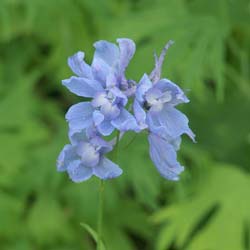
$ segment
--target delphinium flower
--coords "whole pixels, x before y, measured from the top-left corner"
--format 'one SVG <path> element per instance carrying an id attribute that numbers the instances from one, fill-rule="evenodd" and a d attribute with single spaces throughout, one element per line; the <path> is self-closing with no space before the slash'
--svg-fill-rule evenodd
<path id="1" fill-rule="evenodd" d="M 161 78 L 162 65 L 168 48 L 172 42 L 168 43 L 164 48 L 159 58 L 155 54 L 155 67 L 150 75 L 144 74 L 138 84 L 134 80 L 125 78 L 125 71 L 135 52 L 135 44 L 131 39 L 117 39 L 118 45 L 105 41 L 99 41 L 94 44 L 95 51 L 92 64 L 88 65 L 84 60 L 85 52 L 78 52 L 68 59 L 68 64 L 75 75 L 61 82 L 72 92 L 85 99 L 81 102 L 70 107 L 65 117 L 69 124 L 69 136 L 70 144 L 65 145 L 57 160 L 57 170 L 61 172 L 66 171 L 73 182 L 84 182 L 94 175 L 101 179 L 100 192 L 100 201 L 98 217 L 98 250 L 102 249 L 101 237 L 103 197 L 103 180 L 114 178 L 122 175 L 122 170 L 118 165 L 107 158 L 106 154 L 114 149 L 125 132 L 131 130 L 137 133 L 147 130 L 151 158 L 161 175 L 170 180 L 178 180 L 180 174 L 184 169 L 177 160 L 177 155 L 181 142 L 181 135 L 186 134 L 194 140 L 194 135 L 188 125 L 188 118 L 175 107 L 179 104 L 189 102 L 185 94 L 176 84 L 165 78 Z M 117 137 L 113 136 L 113 131 L 117 131 Z M 132 103 L 132 107 L 127 104 Z"/>
<path id="2" fill-rule="evenodd" d="M 94 44 L 95 52 L 91 66 L 84 62 L 84 52 L 79 52 L 69 58 L 68 63 L 73 72 L 77 75 L 63 81 L 63 84 L 72 92 L 77 95 L 82 97 L 91 98 L 92 100 L 87 102 L 83 102 L 73 105 L 66 114 L 66 118 L 69 123 L 70 130 L 77 131 L 80 129 L 84 129 L 90 126 L 94 125 L 99 132 L 105 136 L 109 135 L 113 132 L 115 128 L 120 131 L 135 130 L 137 126 L 135 118 L 127 111 L 125 107 L 128 101 L 127 92 L 128 94 L 131 81 L 128 81 L 125 76 L 125 70 L 130 60 L 133 56 L 135 51 L 135 45 L 133 41 L 129 39 L 117 39 L 119 46 L 106 41 L 99 41 Z"/>
<path id="3" fill-rule="evenodd" d="M 57 170 L 61 172 L 67 171 L 72 181 L 77 182 L 81 182 L 89 179 L 93 174 L 101 179 L 108 179 L 117 177 L 122 174 L 122 170 L 114 163 L 104 156 L 104 155 L 112 150 L 112 143 L 107 141 L 103 140 L 98 132 L 89 132 L 85 130 L 85 131 L 76 132 L 72 134 L 70 132 L 69 136 L 71 144 L 65 145 L 58 158 L 57 165 Z"/>
<path id="4" fill-rule="evenodd" d="M 153 70 L 149 75 L 144 74 L 138 84 L 132 79 L 127 80 L 125 76 L 125 70 L 129 63 L 135 52 L 135 45 L 132 40 L 123 38 L 124 39 L 117 39 L 118 45 L 105 41 L 99 41 L 94 44 L 95 51 L 92 64 L 88 65 L 84 60 L 84 52 L 78 52 L 68 59 L 68 63 L 75 75 L 63 81 L 63 83 L 70 91 L 79 96 L 86 98 L 91 98 L 91 100 L 81 102 L 72 106 L 66 114 L 66 119 L 69 124 L 71 145 L 66 145 L 59 157 L 59 163 L 63 161 L 63 166 L 58 167 L 59 170 L 67 170 L 73 181 L 81 181 L 86 180 L 88 175 L 85 168 L 86 176 L 78 179 L 72 177 L 72 169 L 81 171 L 84 165 L 84 160 L 77 160 L 73 157 L 79 157 L 82 153 L 82 159 L 86 158 L 90 153 L 103 155 L 109 148 L 107 146 L 105 151 L 100 146 L 91 144 L 93 137 L 86 137 L 86 131 L 94 131 L 95 137 L 100 141 L 105 142 L 102 136 L 109 136 L 115 129 L 123 133 L 131 129 L 137 133 L 146 130 L 149 134 L 150 156 L 162 176 L 171 180 L 178 180 L 180 174 L 184 169 L 178 162 L 176 153 L 180 146 L 182 134 L 187 134 L 190 138 L 194 140 L 194 135 L 188 125 L 188 119 L 183 113 L 176 109 L 177 104 L 190 102 L 180 87 L 168 79 L 161 77 L 162 64 L 167 51 L 172 42 L 167 43 L 161 53 L 159 59 L 155 54 L 155 66 Z M 133 115 L 126 109 L 129 97 L 133 102 Z M 77 134 L 85 134 L 81 139 L 72 144 L 72 139 Z M 78 145 L 86 145 L 86 138 L 89 140 L 88 145 L 92 145 L 91 147 L 82 147 Z M 100 163 L 108 163 L 101 155 Z M 92 173 L 98 176 L 92 165 Z M 73 156 L 69 153 L 74 152 Z M 108 175 L 115 177 L 117 175 Z"/>
<path id="5" fill-rule="evenodd" d="M 159 60 L 155 54 L 155 67 L 150 75 L 144 74 L 136 88 L 134 103 L 133 105 L 134 113 L 141 130 L 147 129 L 149 132 L 150 156 L 161 175 L 166 178 L 172 180 L 178 180 L 178 176 L 184 169 L 177 160 L 176 152 L 179 148 L 182 134 L 187 134 L 190 138 L 194 140 L 194 135 L 188 125 L 188 118 L 183 113 L 176 109 L 176 106 L 181 103 L 187 103 L 189 100 L 184 93 L 176 84 L 165 78 L 161 79 L 161 70 L 165 55 L 167 50 L 172 43 L 171 40 L 164 48 L 159 58 Z"/>

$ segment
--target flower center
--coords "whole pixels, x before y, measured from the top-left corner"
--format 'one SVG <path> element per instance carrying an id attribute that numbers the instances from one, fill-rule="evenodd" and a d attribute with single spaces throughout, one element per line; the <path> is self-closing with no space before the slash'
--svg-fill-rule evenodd
<path id="1" fill-rule="evenodd" d="M 171 101 L 172 98 L 171 93 L 170 91 L 161 92 L 161 90 L 154 88 L 152 88 L 147 91 L 145 95 L 145 100 L 146 100 L 144 104 L 144 108 L 147 110 L 149 110 L 152 106 L 155 111 L 159 111 L 163 108 L 163 104 Z"/>
<path id="2" fill-rule="evenodd" d="M 81 157 L 81 160 L 84 165 L 89 167 L 93 167 L 97 165 L 98 164 L 100 155 L 99 156 L 98 148 L 91 144 L 92 143 L 87 142 L 83 142 L 79 144 L 77 150 L 78 155 Z"/>

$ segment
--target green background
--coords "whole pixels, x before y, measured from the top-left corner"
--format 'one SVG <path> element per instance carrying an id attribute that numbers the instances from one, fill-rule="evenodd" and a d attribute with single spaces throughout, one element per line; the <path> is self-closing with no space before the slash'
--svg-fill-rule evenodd
<path id="1" fill-rule="evenodd" d="M 174 183 L 161 178 L 149 158 L 146 134 L 138 135 L 132 143 L 127 145 L 134 135 L 129 133 L 120 144 L 118 162 L 125 172 L 121 177 L 106 183 L 105 198 L 104 237 L 108 250 L 250 250 L 250 63 L 250 2 L 245 0 L 108 0 L 0 0 L 0 228 L 0 250 L 95 250 L 95 244 L 86 231 L 79 225 L 81 221 L 95 228 L 98 203 L 98 180 L 94 178 L 81 184 L 72 183 L 65 174 L 56 172 L 56 159 L 64 144 L 68 142 L 64 114 L 71 105 L 81 100 L 66 90 L 61 84 L 61 80 L 67 78 L 72 74 L 67 65 L 67 57 L 79 50 L 85 51 L 87 63 L 92 61 L 93 43 L 100 39 L 115 42 L 115 38 L 126 37 L 133 39 L 137 45 L 137 51 L 127 71 L 127 77 L 138 81 L 144 72 L 150 73 L 153 67 L 153 50 L 158 53 L 169 39 L 176 41 L 169 51 L 164 65 L 163 76 L 179 84 L 187 93 L 191 102 L 180 107 L 189 117 L 191 127 L 197 136 L 197 143 L 193 144 L 188 138 L 184 137 L 178 160 L 187 167 L 179 182 Z"/>

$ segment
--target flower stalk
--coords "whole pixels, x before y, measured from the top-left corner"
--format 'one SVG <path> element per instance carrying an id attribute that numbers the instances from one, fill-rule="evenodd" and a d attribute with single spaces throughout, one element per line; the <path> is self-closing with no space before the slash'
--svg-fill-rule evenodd
<path id="1" fill-rule="evenodd" d="M 99 205 L 98 210 L 97 229 L 98 236 L 97 245 L 97 250 L 104 250 L 102 249 L 103 239 L 102 233 L 103 225 L 103 219 L 104 201 L 104 191 L 105 183 L 103 179 L 100 179 L 99 194 Z M 116 137 L 116 142 L 113 151 L 113 160 L 117 161 L 118 155 L 118 149 L 120 134 L 120 133 L 118 130 Z"/>
<path id="2" fill-rule="evenodd" d="M 101 179 L 100 181 L 99 192 L 99 200 L 98 215 L 97 228 L 98 226 L 97 232 L 98 232 L 97 249 L 98 250 L 102 250 L 102 232 L 103 216 L 104 198 L 104 180 Z"/>

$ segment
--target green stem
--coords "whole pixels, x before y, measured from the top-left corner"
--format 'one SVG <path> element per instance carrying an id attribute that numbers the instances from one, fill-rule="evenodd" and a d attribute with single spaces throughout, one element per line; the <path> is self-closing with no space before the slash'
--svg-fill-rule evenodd
<path id="1" fill-rule="evenodd" d="M 98 237 L 97 246 L 97 250 L 102 250 L 101 243 L 102 245 L 102 230 L 103 214 L 104 197 L 104 180 L 101 179 L 100 181 L 99 196 L 99 201 L 98 218 Z"/>
<path id="2" fill-rule="evenodd" d="M 97 250 L 102 250 L 102 232 L 103 216 L 104 198 L 104 180 L 101 179 L 100 181 L 99 196 L 99 202 L 98 213 L 97 230 L 98 235 L 97 246 Z M 117 132 L 116 141 L 116 143 L 113 149 L 114 150 L 113 159 L 113 160 L 117 160 L 118 154 L 118 150 L 119 138 L 120 134 L 121 133 Z"/>

